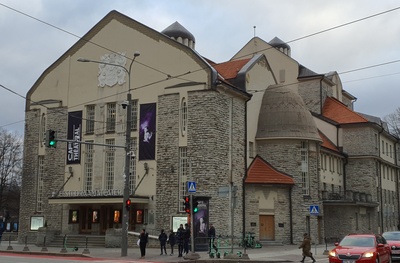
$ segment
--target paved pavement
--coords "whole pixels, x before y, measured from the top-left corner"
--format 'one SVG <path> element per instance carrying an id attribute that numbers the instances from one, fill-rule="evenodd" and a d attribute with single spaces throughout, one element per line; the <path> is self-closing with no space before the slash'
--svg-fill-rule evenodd
<path id="1" fill-rule="evenodd" d="M 160 255 L 160 249 L 156 248 L 146 248 L 146 256 L 144 259 L 140 259 L 140 252 L 138 247 L 129 247 L 127 257 L 121 257 L 121 248 L 90 248 L 87 250 L 80 248 L 76 252 L 69 248 L 67 250 L 55 247 L 46 247 L 47 251 L 43 251 L 44 248 L 33 245 L 29 245 L 19 244 L 15 242 L 2 242 L 0 245 L 0 253 L 18 253 L 52 255 L 56 255 L 68 257 L 89 257 L 95 259 L 99 259 L 110 260 L 107 262 L 172 262 L 191 261 L 181 257 L 177 257 L 177 254 L 172 256 L 168 255 Z M 265 245 L 261 248 L 257 249 L 247 249 L 247 255 L 251 261 L 266 262 L 299 262 L 302 258 L 300 249 L 298 249 L 298 245 Z M 333 248 L 333 245 L 313 245 L 312 250 L 314 256 L 318 263 L 324 263 L 328 262 L 327 255 L 327 251 Z M 216 260 L 214 257 L 212 260 L 206 252 L 197 252 L 200 257 L 197 261 L 205 261 Z M 238 260 L 246 258 L 234 257 L 238 259 L 231 261 L 234 262 L 238 262 Z M 311 259 L 307 258 L 306 263 L 311 263 Z M 234 249 L 233 255 L 237 254 L 238 250 Z M 224 258 L 222 255 L 220 259 Z"/>

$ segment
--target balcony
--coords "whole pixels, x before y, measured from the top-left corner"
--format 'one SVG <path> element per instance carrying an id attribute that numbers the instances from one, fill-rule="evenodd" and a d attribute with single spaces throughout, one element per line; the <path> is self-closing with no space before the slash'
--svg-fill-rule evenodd
<path id="1" fill-rule="evenodd" d="M 378 206 L 377 202 L 372 200 L 372 195 L 368 193 L 362 192 L 356 192 L 351 190 L 347 190 L 345 191 L 337 192 L 321 191 L 322 201 L 323 199 L 324 204 L 329 205 L 329 204 L 334 205 L 356 205 L 360 206 L 373 207 Z"/>

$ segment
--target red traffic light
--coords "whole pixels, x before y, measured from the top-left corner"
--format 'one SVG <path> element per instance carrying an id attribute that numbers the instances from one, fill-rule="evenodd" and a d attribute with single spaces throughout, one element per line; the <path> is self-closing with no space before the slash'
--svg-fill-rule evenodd
<path id="1" fill-rule="evenodd" d="M 184 206 L 185 212 L 190 214 L 190 198 L 189 196 L 185 196 L 184 199 Z"/>
<path id="2" fill-rule="evenodd" d="M 131 200 L 129 199 L 127 199 L 125 203 L 126 205 L 126 209 L 129 210 L 131 205 Z"/>

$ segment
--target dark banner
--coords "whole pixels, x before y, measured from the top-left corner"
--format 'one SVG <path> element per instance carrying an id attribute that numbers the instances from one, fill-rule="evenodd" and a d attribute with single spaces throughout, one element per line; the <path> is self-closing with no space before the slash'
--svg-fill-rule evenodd
<path id="1" fill-rule="evenodd" d="M 82 111 L 78 111 L 74 112 L 69 112 L 68 115 L 68 126 L 67 139 L 70 140 L 76 140 L 81 141 L 82 135 Z M 81 156 L 81 143 L 69 142 L 67 144 L 67 164 L 80 164 Z"/>
<path id="2" fill-rule="evenodd" d="M 207 251 L 209 247 L 209 240 L 208 236 L 209 224 L 209 199 L 207 198 L 203 198 L 199 197 L 197 198 L 198 202 L 198 207 L 199 209 L 197 213 L 194 213 L 193 218 L 194 231 L 195 245 L 195 251 Z"/>
<path id="3" fill-rule="evenodd" d="M 155 143 L 156 121 L 156 103 L 151 103 L 147 104 L 140 104 L 140 111 L 139 144 L 139 160 L 155 160 Z"/>

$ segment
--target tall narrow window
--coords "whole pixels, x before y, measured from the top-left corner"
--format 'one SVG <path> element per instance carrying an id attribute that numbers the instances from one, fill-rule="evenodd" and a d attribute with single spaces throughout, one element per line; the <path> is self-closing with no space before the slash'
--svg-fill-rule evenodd
<path id="1" fill-rule="evenodd" d="M 181 120 L 180 119 L 181 129 L 181 133 L 183 137 L 186 133 L 187 129 L 187 105 L 186 98 L 182 98 L 181 105 L 181 112 L 180 116 Z"/>
<path id="2" fill-rule="evenodd" d="M 91 144 L 86 144 L 85 147 L 85 153 L 84 176 L 84 190 L 86 191 L 90 191 L 92 190 L 93 170 L 93 145 Z M 90 142 L 94 142 L 92 141 L 87 141 Z"/>
<path id="3" fill-rule="evenodd" d="M 86 134 L 90 134 L 94 133 L 95 114 L 95 105 L 87 105 L 86 108 Z"/>
<path id="4" fill-rule="evenodd" d="M 300 148 L 301 154 L 301 169 L 302 187 L 302 191 L 303 195 L 309 195 L 310 189 L 310 185 L 309 181 L 310 181 L 308 170 L 308 144 L 306 141 L 302 141 L 304 142 L 301 142 L 301 150 Z"/>
<path id="5" fill-rule="evenodd" d="M 249 156 L 250 158 L 254 158 L 254 143 L 253 142 L 249 142 Z"/>
<path id="6" fill-rule="evenodd" d="M 40 122 L 40 132 L 39 136 L 40 144 L 41 147 L 44 145 L 46 129 L 46 116 L 43 112 Z"/>
<path id="7" fill-rule="evenodd" d="M 185 208 L 184 207 L 183 199 L 186 194 L 187 190 L 186 187 L 187 181 L 189 174 L 189 162 L 187 154 L 187 147 L 180 147 L 179 150 L 179 198 L 178 202 L 179 206 L 179 212 L 183 212 Z"/>
<path id="8" fill-rule="evenodd" d="M 37 201 L 36 210 L 39 212 L 41 212 L 43 207 L 43 185 L 44 167 L 44 156 L 39 156 L 38 159 L 38 165 L 37 184 Z"/>
<path id="9" fill-rule="evenodd" d="M 130 166 L 130 173 L 129 184 L 130 193 L 133 193 L 133 191 L 135 188 L 136 171 L 137 147 L 137 138 L 135 137 L 133 138 L 131 138 L 131 145 L 130 149 L 131 153 L 136 157 L 132 158 L 131 157 Z"/>
<path id="10" fill-rule="evenodd" d="M 107 106 L 107 114 L 106 127 L 106 131 L 109 132 L 115 132 L 116 120 L 116 104 L 114 103 L 108 103 Z"/>
<path id="11" fill-rule="evenodd" d="M 106 148 L 105 161 L 105 188 L 107 190 L 112 190 L 114 186 L 114 170 L 115 152 L 115 148 L 111 146 L 107 146 Z M 106 139 L 106 144 L 109 145 L 114 145 L 114 139 Z"/>
<path id="12" fill-rule="evenodd" d="M 131 111 L 131 130 L 137 130 L 138 116 L 138 100 L 132 100 Z"/>

